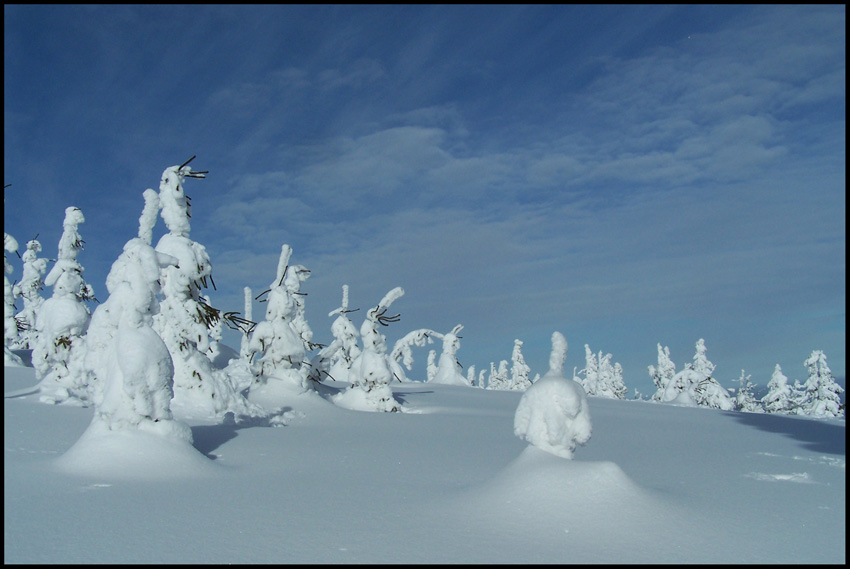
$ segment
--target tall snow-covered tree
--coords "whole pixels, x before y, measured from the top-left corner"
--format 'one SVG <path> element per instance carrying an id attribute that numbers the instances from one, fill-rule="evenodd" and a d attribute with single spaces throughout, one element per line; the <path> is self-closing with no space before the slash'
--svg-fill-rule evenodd
<path id="1" fill-rule="evenodd" d="M 586 345 L 586 355 L 587 363 L 585 379 L 587 386 L 585 390 L 587 394 L 600 397 L 624 399 L 627 392 L 623 379 L 622 368 L 619 363 L 611 364 L 612 354 L 608 353 L 604 355 L 601 350 L 597 355 L 592 354 Z"/>
<path id="2" fill-rule="evenodd" d="M 15 316 L 16 311 L 15 304 L 15 297 L 13 284 L 8 280 L 8 275 L 12 273 L 14 269 L 8 261 L 6 253 L 16 252 L 18 248 L 18 243 L 12 236 L 4 232 L 4 362 L 5 366 L 23 366 L 23 361 L 11 350 L 17 346 L 19 341 L 18 328 Z"/>
<path id="3" fill-rule="evenodd" d="M 34 239 L 27 242 L 27 249 L 22 256 L 23 270 L 21 281 L 14 286 L 14 295 L 23 299 L 23 307 L 16 317 L 19 327 L 22 328 L 19 338 L 18 347 L 25 349 L 30 348 L 35 336 L 35 325 L 36 315 L 44 301 L 41 294 L 44 284 L 44 276 L 46 272 L 48 260 L 44 258 L 39 258 L 38 254 L 43 248 L 38 240 Z"/>
<path id="4" fill-rule="evenodd" d="M 94 290 L 83 279 L 83 268 L 77 260 L 78 253 L 83 249 L 83 241 L 77 227 L 86 220 L 80 209 L 75 207 L 67 207 L 65 213 L 62 235 L 59 242 L 57 260 L 43 282 L 52 288 L 52 296 L 44 301 L 36 316 L 36 337 L 32 343 L 32 360 L 39 383 L 40 401 L 52 403 L 72 402 L 77 403 L 88 400 L 90 396 L 82 371 L 85 350 L 79 350 L 89 325 L 91 314 L 84 301 L 94 300 Z"/>
<path id="5" fill-rule="evenodd" d="M 412 330 L 396 341 L 390 354 L 390 359 L 394 362 L 399 363 L 405 367 L 408 371 L 412 370 L 412 366 L 414 361 L 412 349 L 413 346 L 423 347 L 427 344 L 432 344 L 435 337 L 439 340 L 443 336 L 431 329 L 423 328 L 421 329 Z M 428 356 L 426 371 L 427 381 L 431 381 L 436 371 L 436 352 L 432 349 Z"/>
<path id="6" fill-rule="evenodd" d="M 790 413 L 793 408 L 792 393 L 791 388 L 788 384 L 788 379 L 783 373 L 779 364 L 776 364 L 775 368 L 767 385 L 768 392 L 764 396 L 761 401 L 766 412 L 771 413 Z"/>
<path id="7" fill-rule="evenodd" d="M 160 214 L 168 230 L 159 240 L 155 248 L 157 252 L 176 258 L 178 263 L 163 267 L 160 276 L 162 295 L 159 313 L 154 316 L 153 328 L 163 340 L 172 356 L 174 364 L 174 404 L 209 414 L 222 415 L 228 412 L 253 415 L 259 412 L 256 406 L 251 406 L 230 382 L 226 375 L 215 368 L 209 356 L 212 338 L 211 333 L 220 317 L 218 312 L 207 304 L 201 292 L 212 279 L 212 265 L 205 247 L 191 239 L 191 215 L 190 198 L 184 193 L 185 178 L 205 178 L 205 172 L 193 171 L 188 164 L 191 159 L 184 164 L 167 168 L 163 171 L 159 187 L 159 200 Z M 144 240 L 152 231 L 152 221 L 146 218 L 140 231 L 145 233 Z"/>
<path id="8" fill-rule="evenodd" d="M 581 384 L 587 395 L 596 395 L 598 388 L 598 362 L 596 354 L 592 352 L 588 344 L 585 344 L 585 355 L 586 363 L 585 368 L 579 371 L 578 374 L 581 378 Z"/>
<path id="9" fill-rule="evenodd" d="M 659 342 L 657 345 L 658 354 L 657 359 L 657 367 L 652 365 L 648 366 L 649 374 L 656 388 L 656 390 L 651 399 L 654 401 L 661 401 L 664 393 L 673 377 L 676 375 L 675 367 L 675 363 L 671 360 L 669 347 L 663 346 Z"/>
<path id="10" fill-rule="evenodd" d="M 820 350 L 814 350 L 808 358 L 803 363 L 808 369 L 808 376 L 803 388 L 806 394 L 800 409 L 801 414 L 817 417 L 844 417 L 844 412 L 840 402 L 840 395 L 844 390 L 835 380 L 828 366 L 825 353 Z"/>
<path id="11" fill-rule="evenodd" d="M 585 445 L 591 437 L 592 427 L 586 394 L 578 382 L 565 378 L 563 374 L 563 365 L 566 357 L 567 343 L 563 335 L 556 331 L 552 337 L 552 349 L 550 354 L 549 371 L 523 393 L 515 413 L 514 422 L 514 431 L 515 435 L 544 451 L 571 460 L 576 445 Z"/>
<path id="12" fill-rule="evenodd" d="M 523 343 L 520 339 L 515 339 L 512 354 L 512 362 L 510 371 L 511 377 L 509 387 L 510 390 L 524 391 L 532 385 L 529 375 L 531 370 L 525 361 L 521 350 Z"/>
<path id="13" fill-rule="evenodd" d="M 379 331 L 378 326 L 387 326 L 391 323 L 398 321 L 399 315 L 386 316 L 387 311 L 393 302 L 404 294 L 403 288 L 397 287 L 388 292 L 376 306 L 368 311 L 360 330 L 360 335 L 363 346 L 361 353 L 351 366 L 349 376 L 350 385 L 346 390 L 332 397 L 333 402 L 345 408 L 367 411 L 390 412 L 403 411 L 402 407 L 394 398 L 390 385 L 394 376 L 385 338 Z"/>
<path id="14" fill-rule="evenodd" d="M 706 356 L 707 351 L 704 340 L 700 339 L 696 344 L 696 351 L 692 363 L 686 365 L 685 369 L 673 376 L 663 393 L 660 400 L 664 402 L 674 402 L 681 405 L 695 405 L 704 406 L 726 410 L 735 410 L 734 402 L 729 392 L 718 383 L 711 375 L 715 369 L 714 364 L 709 361 Z"/>
<path id="15" fill-rule="evenodd" d="M 742 368 L 738 383 L 739 387 L 737 388 L 735 396 L 735 408 L 740 411 L 744 412 L 759 413 L 765 412 L 763 408 L 753 394 L 754 386 L 750 379 L 752 375 L 746 375 Z"/>
<path id="16" fill-rule="evenodd" d="M 94 313 L 87 344 L 87 362 L 97 379 L 97 388 L 94 392 L 95 413 L 90 428 L 100 431 L 140 430 L 192 444 L 192 432 L 188 425 L 173 419 L 171 408 L 174 369 L 170 352 L 153 327 L 154 317 L 159 309 L 160 276 L 162 267 L 176 265 L 178 259 L 154 250 L 150 243 L 146 222 L 157 194 L 148 189 L 139 235 L 126 243 L 121 254 L 113 264 L 107 278 L 108 298 Z"/>

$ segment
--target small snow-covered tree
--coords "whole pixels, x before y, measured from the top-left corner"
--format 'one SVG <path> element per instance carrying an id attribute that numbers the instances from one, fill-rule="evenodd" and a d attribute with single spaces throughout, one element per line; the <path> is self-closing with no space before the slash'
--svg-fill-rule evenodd
<path id="1" fill-rule="evenodd" d="M 52 287 L 52 296 L 44 301 L 36 316 L 36 336 L 32 344 L 32 360 L 39 382 L 40 400 L 47 403 L 78 402 L 89 400 L 89 394 L 82 370 L 85 351 L 79 350 L 89 325 L 91 314 L 84 301 L 94 300 L 93 288 L 83 280 L 83 268 L 76 259 L 84 244 L 77 227 L 86 220 L 77 207 L 68 207 L 65 211 L 62 235 L 59 242 L 57 260 L 45 279 L 45 284 Z"/>
<path id="2" fill-rule="evenodd" d="M 515 339 L 512 353 L 511 376 L 509 387 L 510 390 L 524 391 L 532 385 L 529 376 L 531 370 L 525 361 L 521 350 L 523 343 L 520 339 Z"/>
<path id="3" fill-rule="evenodd" d="M 251 327 L 247 325 L 241 329 L 242 335 L 240 345 L 240 357 L 247 362 L 251 360 L 252 354 L 249 349 Z M 247 324 L 252 324 L 253 314 L 252 292 L 250 287 L 243 287 L 244 303 L 244 319 Z"/>
<path id="4" fill-rule="evenodd" d="M 598 362 L 596 354 L 592 352 L 588 344 L 585 344 L 585 353 L 586 363 L 585 368 L 579 371 L 578 374 L 581 378 L 581 384 L 587 395 L 595 395 L 598 391 Z"/>
<path id="5" fill-rule="evenodd" d="M 742 369 L 738 382 L 739 386 L 736 391 L 735 398 L 735 405 L 736 409 L 743 412 L 760 413 L 765 411 L 753 395 L 754 386 L 750 379 L 751 375 L 746 375 L 744 370 Z"/>
<path id="6" fill-rule="evenodd" d="M 443 343 L 443 349 L 437 364 L 436 372 L 430 382 L 442 384 L 470 386 L 470 385 L 461 371 L 461 366 L 457 358 L 456 354 L 460 346 L 459 337 L 458 335 L 463 326 L 459 324 L 449 332 L 441 335 Z"/>
<path id="7" fill-rule="evenodd" d="M 500 390 L 509 390 L 509 385 L 508 364 L 507 360 L 501 360 L 497 368 L 492 361 L 490 365 L 490 374 L 487 383 L 487 389 Z"/>
<path id="8" fill-rule="evenodd" d="M 764 396 L 761 401 L 766 412 L 771 413 L 787 413 L 791 412 L 793 405 L 791 388 L 788 384 L 788 379 L 782 372 L 780 365 L 777 363 L 767 386 L 768 391 Z"/>
<path id="9" fill-rule="evenodd" d="M 433 338 L 442 338 L 442 335 L 430 329 L 423 328 L 421 329 L 413 330 L 397 340 L 390 354 L 390 359 L 403 365 L 407 370 L 411 370 L 414 361 L 412 349 L 413 346 L 423 347 L 427 344 L 433 344 Z M 426 369 L 427 381 L 431 381 L 436 370 L 435 362 L 437 353 L 432 350 L 428 357 L 428 363 Z"/>
<path id="10" fill-rule="evenodd" d="M 556 331 L 552 336 L 552 350 L 550 354 L 549 371 L 523 393 L 515 413 L 514 422 L 514 431 L 515 435 L 544 451 L 571 460 L 576 445 L 584 445 L 591 439 L 592 427 L 587 398 L 583 388 L 579 383 L 563 376 L 563 365 L 566 357 L 567 343 L 563 335 Z"/>
<path id="11" fill-rule="evenodd" d="M 18 248 L 18 243 L 12 236 L 4 232 L 4 366 L 22 366 L 23 363 L 19 356 L 13 353 L 12 349 L 16 347 L 19 341 L 18 326 L 15 317 L 15 297 L 13 284 L 9 281 L 8 276 L 14 270 L 6 255 L 7 252 L 16 252 Z"/>
<path id="12" fill-rule="evenodd" d="M 356 410 L 386 412 L 394 412 L 403 411 L 402 407 L 394 398 L 390 385 L 394 376 L 385 338 L 379 331 L 378 326 L 385 326 L 398 321 L 400 315 L 386 316 L 386 312 L 393 302 L 404 294 L 403 288 L 397 287 L 388 292 L 376 306 L 368 311 L 360 330 L 360 335 L 363 346 L 361 353 L 351 366 L 349 376 L 350 386 L 344 391 L 332 397 L 333 402 L 343 407 Z"/>
<path id="13" fill-rule="evenodd" d="M 426 363 L 426 382 L 432 382 L 437 373 L 436 356 L 436 350 L 431 349 L 429 352 Z"/>
<path id="14" fill-rule="evenodd" d="M 656 390 L 651 399 L 654 401 L 661 401 L 664 392 L 675 374 L 676 376 L 675 366 L 670 357 L 670 352 L 669 347 L 657 343 L 658 354 L 657 359 L 658 366 L 648 366 L 649 374 L 652 379 L 655 386 Z"/>
<path id="15" fill-rule="evenodd" d="M 44 284 L 44 274 L 46 273 L 48 260 L 44 258 L 39 258 L 37 254 L 43 250 L 39 240 L 33 239 L 27 243 L 27 251 L 22 255 L 23 267 L 23 274 L 20 282 L 14 286 L 14 296 L 23 298 L 23 307 L 16 317 L 21 332 L 19 338 L 18 347 L 26 349 L 30 348 L 35 336 L 35 325 L 36 315 L 44 301 L 41 294 Z"/>
<path id="16" fill-rule="evenodd" d="M 291 389 L 297 391 L 305 391 L 311 388 L 309 380 L 309 365 L 305 365 L 306 351 L 304 341 L 294 325 L 297 306 L 292 289 L 285 282 L 292 250 L 288 244 L 282 246 L 275 280 L 271 283 L 268 293 L 265 320 L 257 324 L 251 338 L 250 349 L 257 354 L 254 361 L 255 374 L 257 378 L 255 382 L 256 390 L 271 380 L 287 385 Z"/>
<path id="17" fill-rule="evenodd" d="M 844 417 L 844 411 L 840 402 L 840 395 L 844 390 L 835 380 L 827 363 L 825 353 L 820 350 L 814 350 L 808 358 L 803 363 L 808 369 L 808 376 L 806 381 L 803 385 L 805 396 L 800 410 L 803 414 L 816 417 Z"/>
<path id="18" fill-rule="evenodd" d="M 592 356 L 588 360 L 588 374 L 585 378 L 590 389 L 586 389 L 586 394 L 602 397 L 624 399 L 627 392 L 627 389 L 623 381 L 622 368 L 619 363 L 611 364 L 612 354 L 604 354 L 600 351 L 596 357 L 589 353 L 587 355 Z"/>
<path id="19" fill-rule="evenodd" d="M 485 374 L 486 376 L 486 370 L 482 368 L 479 372 L 478 377 L 478 387 L 483 389 L 487 388 Z"/>
<path id="20" fill-rule="evenodd" d="M 349 285 L 342 285 L 342 302 L 340 307 L 330 312 L 328 316 L 338 315 L 330 328 L 334 339 L 331 343 L 321 349 L 311 364 L 313 377 L 316 381 L 321 381 L 326 376 L 333 380 L 343 382 L 349 381 L 349 371 L 353 362 L 357 359 L 361 352 L 358 345 L 359 333 L 356 327 L 346 315 L 359 309 L 349 310 Z"/>
<path id="21" fill-rule="evenodd" d="M 476 373 L 475 365 L 470 365 L 467 371 L 467 383 L 471 386 L 476 386 Z"/>

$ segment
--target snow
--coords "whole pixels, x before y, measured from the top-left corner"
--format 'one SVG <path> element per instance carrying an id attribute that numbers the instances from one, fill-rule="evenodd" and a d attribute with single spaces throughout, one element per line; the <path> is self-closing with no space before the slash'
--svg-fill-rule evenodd
<path id="1" fill-rule="evenodd" d="M 174 418 L 190 426 L 193 443 L 141 429 L 113 431 L 108 438 L 92 424 L 95 408 L 39 403 L 32 367 L 4 368 L 4 563 L 845 563 L 845 420 L 745 413 L 649 402 L 587 397 L 593 417 L 593 437 L 570 461 L 543 451 L 514 436 L 512 425 L 523 393 L 418 382 L 393 382 L 388 386 L 406 413 L 377 413 L 344 409 L 327 401 L 348 384 L 328 380 L 315 391 L 291 396 L 278 419 L 250 418 L 243 421 L 189 418 L 174 409 Z M 222 345 L 224 356 L 238 353 Z"/>

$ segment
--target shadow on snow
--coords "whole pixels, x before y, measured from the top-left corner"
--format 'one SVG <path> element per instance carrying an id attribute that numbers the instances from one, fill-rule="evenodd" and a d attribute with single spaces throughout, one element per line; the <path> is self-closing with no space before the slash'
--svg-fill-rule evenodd
<path id="1" fill-rule="evenodd" d="M 764 431 L 783 434 L 800 442 L 803 447 L 811 451 L 844 456 L 846 452 L 845 445 L 845 425 L 815 419 L 784 416 L 776 414 L 749 413 L 743 412 L 724 412 L 724 414 L 730 416 L 743 423 Z"/>

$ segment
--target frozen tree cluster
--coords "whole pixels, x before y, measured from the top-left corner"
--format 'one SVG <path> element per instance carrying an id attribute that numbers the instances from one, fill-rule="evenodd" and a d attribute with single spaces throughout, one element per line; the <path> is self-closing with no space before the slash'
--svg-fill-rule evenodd
<path id="1" fill-rule="evenodd" d="M 19 339 L 17 322 L 15 318 L 15 297 L 13 284 L 9 280 L 8 275 L 12 274 L 14 269 L 8 260 L 6 253 L 13 253 L 17 252 L 18 244 L 14 237 L 4 232 L 4 365 L 9 366 L 22 366 L 23 363 L 19 356 L 13 353 L 12 349 L 17 346 Z"/>
<path id="2" fill-rule="evenodd" d="M 601 350 L 597 355 L 592 352 L 588 344 L 585 344 L 585 353 L 586 367 L 578 373 L 582 385 L 587 395 L 609 398 L 624 399 L 628 390 L 624 383 L 622 366 L 618 363 L 611 364 L 612 354 L 604 354 Z"/>
<path id="3" fill-rule="evenodd" d="M 563 376 L 563 367 L 567 350 L 567 342 L 563 335 L 557 331 L 552 334 L 552 348 L 548 372 L 524 392 L 516 410 L 514 420 L 514 431 L 515 435 L 542 450 L 563 458 L 572 459 L 576 445 L 584 445 L 591 439 L 592 427 L 587 398 L 584 389 L 578 382 Z"/>

